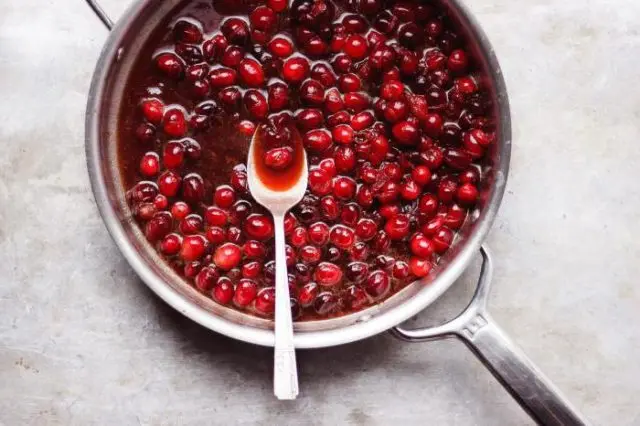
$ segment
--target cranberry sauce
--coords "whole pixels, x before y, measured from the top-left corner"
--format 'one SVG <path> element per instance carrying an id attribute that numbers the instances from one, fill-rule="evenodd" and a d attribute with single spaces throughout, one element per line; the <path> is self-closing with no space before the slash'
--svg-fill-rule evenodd
<path id="1" fill-rule="evenodd" d="M 285 218 L 286 248 L 293 315 L 298 320 L 323 319 L 351 313 L 381 302 L 416 279 L 428 275 L 448 248 L 479 196 L 484 158 L 495 138 L 495 120 L 486 75 L 462 35 L 437 1 L 417 0 L 277 0 L 186 1 L 173 19 L 162 24 L 143 49 L 131 74 L 120 111 L 119 155 L 129 206 L 149 242 L 186 281 L 215 302 L 254 315 L 271 318 L 274 310 L 273 224 L 270 215 L 254 201 L 247 187 L 246 164 L 249 142 L 258 128 L 257 160 L 261 174 L 272 188 L 281 189 L 302 170 L 303 148 L 310 166 L 306 196 Z"/>

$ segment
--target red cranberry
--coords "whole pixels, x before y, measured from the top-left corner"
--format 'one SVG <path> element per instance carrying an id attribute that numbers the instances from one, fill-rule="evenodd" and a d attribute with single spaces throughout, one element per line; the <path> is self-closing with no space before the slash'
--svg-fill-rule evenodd
<path id="1" fill-rule="evenodd" d="M 333 263 L 329 262 L 321 262 L 316 268 L 314 275 L 315 281 L 322 286 L 330 287 L 339 284 L 342 279 L 343 273 L 339 266 Z"/>
<path id="2" fill-rule="evenodd" d="M 145 236 L 150 242 L 154 243 L 160 240 L 166 236 L 171 231 L 172 223 L 171 215 L 167 212 L 157 212 L 147 223 L 145 227 Z"/>
<path id="3" fill-rule="evenodd" d="M 411 273 L 417 277 L 424 277 L 428 275 L 432 268 L 432 265 L 430 261 L 420 258 L 416 257 L 412 257 L 409 262 L 409 266 Z"/>
<path id="4" fill-rule="evenodd" d="M 355 194 L 356 188 L 356 184 L 354 180 L 349 177 L 343 176 L 339 176 L 334 180 L 333 191 L 335 196 L 340 199 L 345 200 L 352 199 Z"/>
<path id="5" fill-rule="evenodd" d="M 216 60 L 220 59 L 223 53 L 228 46 L 228 41 L 224 35 L 220 34 L 216 34 L 212 39 L 206 41 L 203 45 L 203 54 L 208 63 L 212 63 Z"/>
<path id="6" fill-rule="evenodd" d="M 407 179 L 402 185 L 400 190 L 401 192 L 401 196 L 404 200 L 411 201 L 415 200 L 419 197 L 421 190 L 417 183 L 411 179 Z"/>
<path id="7" fill-rule="evenodd" d="M 288 86 L 281 82 L 276 82 L 268 86 L 268 105 L 270 110 L 274 112 L 279 111 L 287 107 L 289 102 L 289 95 Z"/>
<path id="8" fill-rule="evenodd" d="M 216 283 L 220 276 L 218 270 L 212 267 L 207 267 L 201 269 L 199 273 L 196 276 L 194 281 L 197 289 L 204 292 L 210 291 Z"/>
<path id="9" fill-rule="evenodd" d="M 309 72 L 309 65 L 308 60 L 302 57 L 294 57 L 286 60 L 283 65 L 282 75 L 284 80 L 290 83 L 298 83 L 304 80 L 307 76 Z"/>
<path id="10" fill-rule="evenodd" d="M 326 122 L 328 128 L 333 128 L 341 124 L 347 124 L 350 120 L 350 116 L 348 112 L 344 110 L 338 112 L 327 117 Z"/>
<path id="11" fill-rule="evenodd" d="M 252 121 L 246 120 L 242 120 L 238 125 L 238 129 L 241 134 L 248 136 L 252 136 L 255 131 L 256 127 L 256 126 Z"/>
<path id="12" fill-rule="evenodd" d="M 443 89 L 433 86 L 427 90 L 426 94 L 427 102 L 430 108 L 436 110 L 440 110 L 446 105 L 447 101 L 447 97 L 446 93 Z"/>
<path id="13" fill-rule="evenodd" d="M 179 252 L 182 244 L 182 238 L 177 234 L 167 234 L 161 242 L 160 247 L 160 251 L 164 254 L 168 256 L 173 256 Z"/>
<path id="14" fill-rule="evenodd" d="M 320 206 L 321 212 L 323 217 L 329 220 L 334 220 L 338 218 L 340 214 L 340 206 L 335 197 L 329 195 L 324 197 L 320 201 Z M 305 232 L 305 240 L 306 238 L 306 230 Z"/>
<path id="15" fill-rule="evenodd" d="M 204 187 L 204 182 L 201 176 L 195 173 L 191 173 L 184 177 L 182 184 L 182 195 L 184 199 L 187 203 L 196 204 L 202 201 L 204 197 L 205 188 Z"/>
<path id="16" fill-rule="evenodd" d="M 200 271 L 202 267 L 202 263 L 199 261 L 193 261 L 189 262 L 185 262 L 183 269 L 183 272 L 186 278 L 191 279 L 195 279 L 196 276 Z"/>
<path id="17" fill-rule="evenodd" d="M 300 291 L 298 295 L 298 300 L 301 306 L 308 307 L 312 305 L 316 298 L 319 292 L 319 286 L 314 282 L 310 282 L 303 287 Z"/>
<path id="18" fill-rule="evenodd" d="M 251 205 L 248 201 L 244 200 L 240 200 L 234 204 L 231 208 L 229 212 L 229 219 L 232 224 L 237 225 L 241 225 L 244 220 L 248 217 L 251 212 Z"/>
<path id="19" fill-rule="evenodd" d="M 454 236 L 453 232 L 449 229 L 445 227 L 441 227 L 435 234 L 432 240 L 434 244 L 435 250 L 438 254 L 442 254 L 448 250 L 451 245 Z"/>
<path id="20" fill-rule="evenodd" d="M 202 42 L 202 31 L 200 27 L 192 22 L 184 19 L 181 19 L 174 24 L 173 31 L 174 40 L 177 42 L 191 43 L 194 44 Z"/>
<path id="21" fill-rule="evenodd" d="M 338 82 L 338 86 L 340 90 L 344 93 L 351 92 L 355 92 L 361 89 L 362 85 L 360 78 L 355 74 L 349 73 L 341 75 Z"/>
<path id="22" fill-rule="evenodd" d="M 171 209 L 171 213 L 175 220 L 183 220 L 191 211 L 191 210 L 190 206 L 186 203 L 182 201 L 178 201 L 173 204 L 173 205 Z"/>
<path id="23" fill-rule="evenodd" d="M 437 169 L 442 164 L 444 159 L 444 155 L 440 148 L 434 146 L 434 147 L 429 148 L 424 152 L 420 153 L 420 160 L 428 167 L 432 170 Z"/>
<path id="24" fill-rule="evenodd" d="M 158 174 L 160 167 L 159 160 L 159 156 L 154 152 L 147 152 L 142 158 L 140 164 L 140 170 L 141 174 L 147 177 L 152 177 Z"/>
<path id="25" fill-rule="evenodd" d="M 474 80 L 470 77 L 464 77 L 456 80 L 454 86 L 455 86 L 455 90 L 463 95 L 470 95 L 476 92 L 478 88 L 478 86 Z"/>
<path id="26" fill-rule="evenodd" d="M 350 171 L 355 167 L 356 163 L 356 153 L 351 147 L 347 146 L 341 146 L 336 149 L 335 156 L 335 165 L 338 172 L 342 173 L 346 173 Z"/>
<path id="27" fill-rule="evenodd" d="M 476 185 L 479 182 L 480 178 L 479 170 L 474 167 L 471 167 L 460 173 L 459 178 L 460 183 L 463 184 L 467 184 L 467 183 Z"/>
<path id="28" fill-rule="evenodd" d="M 334 177 L 337 173 L 337 169 L 336 167 L 335 160 L 331 158 L 326 158 L 321 161 L 318 165 L 318 167 L 326 171 L 330 177 Z"/>
<path id="29" fill-rule="evenodd" d="M 162 53 L 155 58 L 155 62 L 158 69 L 163 73 L 169 77 L 173 79 L 177 79 L 181 77 L 185 66 L 183 61 L 176 55 L 172 53 Z"/>
<path id="30" fill-rule="evenodd" d="M 332 185 L 331 178 L 328 173 L 324 170 L 319 168 L 314 168 L 309 172 L 308 183 L 310 189 L 314 194 L 319 195 L 326 195 L 330 193 L 332 189 Z"/>
<path id="31" fill-rule="evenodd" d="M 424 33 L 421 27 L 415 23 L 411 22 L 401 26 L 398 31 L 398 41 L 404 46 L 410 49 L 414 49 L 421 44 L 423 39 Z"/>
<path id="32" fill-rule="evenodd" d="M 322 105 L 324 100 L 325 90 L 323 85 L 317 81 L 309 79 L 302 83 L 299 92 L 300 100 L 305 104 L 309 106 L 317 106 Z"/>
<path id="33" fill-rule="evenodd" d="M 319 127 L 322 125 L 324 118 L 321 111 L 317 109 L 303 109 L 296 113 L 296 116 L 295 116 L 297 124 L 302 130 L 311 130 Z"/>
<path id="34" fill-rule="evenodd" d="M 414 52 L 406 50 L 405 49 L 399 57 L 399 68 L 401 72 L 404 76 L 414 76 L 418 72 L 419 64 L 418 58 Z"/>
<path id="35" fill-rule="evenodd" d="M 329 292 L 323 292 L 317 296 L 313 305 L 317 313 L 324 316 L 330 313 L 335 310 L 339 303 L 338 297 L 333 294 Z"/>
<path id="36" fill-rule="evenodd" d="M 375 299 L 381 298 L 387 294 L 391 287 L 391 281 L 387 273 L 381 270 L 377 270 L 370 273 L 366 280 L 364 284 L 365 291 L 372 297 Z"/>
<path id="37" fill-rule="evenodd" d="M 179 167 L 183 164 L 184 156 L 185 151 L 184 146 L 180 141 L 169 141 L 165 146 L 163 152 L 163 162 L 164 166 L 170 169 L 175 169 Z"/>
<path id="38" fill-rule="evenodd" d="M 247 278 L 252 279 L 257 278 L 260 273 L 262 269 L 260 262 L 256 261 L 252 261 L 244 264 L 241 269 L 243 278 Z"/>
<path id="39" fill-rule="evenodd" d="M 325 244 L 329 241 L 329 227 L 323 222 L 316 222 L 309 227 L 308 232 L 308 237 L 310 242 L 316 245 L 321 246 Z"/>
<path id="40" fill-rule="evenodd" d="M 259 240 L 265 240 L 271 238 L 273 235 L 273 224 L 270 218 L 265 215 L 259 214 L 252 214 L 245 220 L 244 224 L 244 228 L 248 235 L 252 238 Z"/>
<path id="41" fill-rule="evenodd" d="M 432 217 L 436 213 L 438 206 L 438 199 L 434 195 L 430 194 L 424 194 L 420 199 L 418 205 L 418 211 L 427 217 Z"/>
<path id="42" fill-rule="evenodd" d="M 237 67 L 244 57 L 244 51 L 240 46 L 231 45 L 226 48 L 223 53 L 222 57 L 220 61 L 224 66 L 233 68 Z"/>
<path id="43" fill-rule="evenodd" d="M 297 247 L 301 247 L 307 243 L 307 230 L 303 227 L 296 227 L 289 236 L 289 241 L 292 246 Z"/>
<path id="44" fill-rule="evenodd" d="M 384 71 L 388 70 L 394 66 L 396 56 L 394 50 L 390 47 L 384 44 L 380 44 L 374 48 L 370 54 L 369 58 L 369 62 L 374 69 Z"/>
<path id="45" fill-rule="evenodd" d="M 269 42 L 268 47 L 269 51 L 274 55 L 281 58 L 285 58 L 289 56 L 293 53 L 293 46 L 291 42 L 287 39 L 283 37 L 275 37 Z"/>
<path id="46" fill-rule="evenodd" d="M 142 102 L 141 105 L 142 112 L 146 120 L 152 123 L 157 125 L 161 123 L 164 113 L 164 106 L 163 102 L 157 99 L 147 99 Z"/>
<path id="47" fill-rule="evenodd" d="M 462 150 L 452 148 L 445 151 L 444 156 L 444 160 L 447 165 L 452 168 L 458 170 L 463 170 L 469 167 L 471 163 L 472 159 L 470 155 L 466 152 Z"/>
<path id="48" fill-rule="evenodd" d="M 420 233 L 415 233 L 411 238 L 409 242 L 409 246 L 412 253 L 416 256 L 423 258 L 429 258 L 434 254 L 435 248 L 433 242 L 426 237 Z"/>
<path id="49" fill-rule="evenodd" d="M 368 47 L 367 39 L 360 35 L 356 34 L 352 34 L 345 40 L 345 44 L 343 47 L 344 52 L 352 58 L 356 60 L 359 60 L 363 58 L 367 55 Z"/>
<path id="50" fill-rule="evenodd" d="M 352 129 L 356 131 L 360 131 L 365 129 L 371 126 L 374 122 L 374 116 L 368 111 L 363 111 L 354 115 L 351 119 L 350 124 Z"/>
<path id="51" fill-rule="evenodd" d="M 456 204 L 454 204 L 449 207 L 444 218 L 444 223 L 448 228 L 458 230 L 462 225 L 466 217 L 467 211 L 466 209 Z"/>
<path id="52" fill-rule="evenodd" d="M 375 137 L 371 143 L 371 152 L 369 157 L 369 161 L 374 165 L 379 165 L 384 159 L 389 151 L 390 147 L 389 143 L 387 138 L 381 135 Z"/>
<path id="53" fill-rule="evenodd" d="M 325 110 L 331 113 L 335 113 L 342 110 L 344 107 L 344 102 L 340 93 L 336 88 L 332 88 L 325 92 L 324 105 Z"/>
<path id="54" fill-rule="evenodd" d="M 160 192 L 167 197 L 171 197 L 175 196 L 178 192 L 181 183 L 181 179 L 179 175 L 172 171 L 166 171 L 158 177 L 158 187 Z"/>
<path id="55" fill-rule="evenodd" d="M 252 11 L 249 17 L 252 27 L 264 31 L 271 31 L 275 25 L 277 21 L 277 17 L 274 11 L 270 7 L 266 6 L 259 6 Z"/>
<path id="56" fill-rule="evenodd" d="M 306 133 L 303 139 L 303 143 L 306 148 L 316 152 L 321 152 L 325 150 L 331 146 L 333 141 L 331 135 L 328 131 L 320 129 L 316 129 L 310 131 Z"/>
<path id="57" fill-rule="evenodd" d="M 381 97 L 386 100 L 390 101 L 399 100 L 403 98 L 404 92 L 404 84 L 399 81 L 394 80 L 392 81 L 384 82 L 381 87 L 380 92 Z"/>
<path id="58" fill-rule="evenodd" d="M 199 46 L 196 46 L 183 43 L 177 43 L 175 46 L 175 51 L 186 63 L 191 65 L 199 63 L 203 60 L 203 55 L 202 51 Z"/>
<path id="59" fill-rule="evenodd" d="M 346 73 L 350 71 L 353 62 L 351 58 L 344 54 L 336 55 L 331 62 L 331 64 L 334 70 L 339 73 Z"/>
<path id="60" fill-rule="evenodd" d="M 388 10 L 386 10 L 378 14 L 374 22 L 374 27 L 378 30 L 384 34 L 391 34 L 396 28 L 398 24 L 398 18 Z"/>
<path id="61" fill-rule="evenodd" d="M 144 142 L 150 142 L 154 138 L 155 134 L 155 127 L 148 123 L 140 123 L 136 128 L 134 132 L 135 136 L 139 141 Z"/>
<path id="62" fill-rule="evenodd" d="M 425 96 L 421 95 L 408 95 L 407 98 L 411 112 L 418 120 L 422 121 L 426 121 L 428 117 L 428 105 Z"/>
<path id="63" fill-rule="evenodd" d="M 395 123 L 403 119 L 407 116 L 408 109 L 406 103 L 400 100 L 388 102 L 384 110 L 384 118 L 390 123 Z"/>
<path id="64" fill-rule="evenodd" d="M 238 69 L 240 76 L 246 85 L 253 87 L 261 86 L 265 80 L 264 72 L 261 64 L 256 61 L 252 59 L 243 59 L 239 64 Z"/>
<path id="65" fill-rule="evenodd" d="M 335 85 L 336 81 L 336 77 L 328 66 L 323 63 L 316 63 L 311 69 L 311 78 L 318 81 L 326 87 L 330 87 Z"/>
<path id="66" fill-rule="evenodd" d="M 356 195 L 356 200 L 359 205 L 365 208 L 370 208 L 374 201 L 374 197 L 373 192 L 369 186 L 365 185 L 361 185 L 358 189 Z"/>
<path id="67" fill-rule="evenodd" d="M 360 219 L 357 224 L 356 231 L 357 236 L 362 240 L 367 241 L 371 239 L 376 235 L 377 229 L 377 225 L 373 220 L 369 219 Z"/>
<path id="68" fill-rule="evenodd" d="M 443 131 L 443 125 L 444 125 L 442 117 L 437 113 L 428 113 L 424 121 L 423 125 L 423 129 L 427 135 L 433 137 L 437 137 L 441 135 Z"/>
<path id="69" fill-rule="evenodd" d="M 267 100 L 261 92 L 255 89 L 250 89 L 245 92 L 244 99 L 244 103 L 247 110 L 252 118 L 257 119 L 261 119 L 266 117 L 269 111 Z"/>
<path id="70" fill-rule="evenodd" d="M 462 49 L 457 49 L 452 52 L 449 56 L 447 63 L 448 68 L 454 73 L 463 73 L 466 69 L 468 65 L 468 61 L 466 53 Z"/>
<path id="71" fill-rule="evenodd" d="M 392 274 L 393 278 L 400 279 L 408 278 L 410 271 L 409 265 L 406 262 L 402 261 L 396 261 L 393 266 L 392 269 Z"/>
<path id="72" fill-rule="evenodd" d="M 475 185 L 471 183 L 465 183 L 459 187 L 457 191 L 456 196 L 459 202 L 463 204 L 467 204 L 467 205 L 475 203 L 478 197 L 478 191 Z"/>
<path id="73" fill-rule="evenodd" d="M 187 125 L 184 113 L 181 109 L 173 108 L 167 110 L 164 116 L 163 121 L 163 129 L 166 134 L 171 137 L 180 137 L 184 136 L 187 130 Z"/>
<path id="74" fill-rule="evenodd" d="M 399 185 L 392 181 L 387 181 L 381 186 L 376 195 L 378 200 L 383 204 L 387 204 L 396 201 L 399 195 Z"/>
<path id="75" fill-rule="evenodd" d="M 212 292 L 212 296 L 214 300 L 223 305 L 227 305 L 231 301 L 234 294 L 234 289 L 232 281 L 226 277 L 220 277 L 217 281 Z"/>
<path id="76" fill-rule="evenodd" d="M 276 12 L 281 12 L 285 10 L 286 9 L 288 5 L 288 1 L 286 0 L 267 0 L 267 4 L 270 8 Z"/>
<path id="77" fill-rule="evenodd" d="M 357 204 L 353 203 L 350 203 L 345 205 L 342 209 L 340 218 L 343 224 L 350 226 L 355 227 L 359 218 L 360 214 L 360 210 Z"/>
<path id="78" fill-rule="evenodd" d="M 254 240 L 249 240 L 244 244 L 243 249 L 244 253 L 247 258 L 254 259 L 259 259 L 263 258 L 266 254 L 266 248 L 262 242 Z"/>
<path id="79" fill-rule="evenodd" d="M 242 256 L 242 252 L 240 248 L 236 244 L 230 243 L 225 243 L 220 246 L 216 249 L 214 254 L 213 261 L 220 269 L 227 271 L 231 269 L 236 267 L 240 262 Z"/>
<path id="80" fill-rule="evenodd" d="M 387 41 L 387 37 L 379 32 L 374 30 L 370 30 L 367 34 L 367 40 L 369 44 L 370 47 L 375 48 L 379 46 L 379 45 L 383 45 Z M 371 59 L 371 55 L 369 63 L 373 66 Z"/>
<path id="81" fill-rule="evenodd" d="M 182 234 L 186 235 L 191 234 L 195 234 L 201 231 L 203 227 L 203 222 L 202 217 L 196 214 L 189 214 L 185 219 L 180 222 L 179 228 Z"/>
<path id="82" fill-rule="evenodd" d="M 270 150 L 265 153 L 264 164 L 268 167 L 274 170 L 283 170 L 287 168 L 291 163 L 293 159 L 293 150 L 289 147 L 282 147 L 280 148 L 275 148 Z"/>
<path id="83" fill-rule="evenodd" d="M 386 222 L 384 229 L 390 239 L 395 240 L 400 240 L 405 238 L 408 234 L 410 226 L 410 222 L 408 217 L 403 214 L 398 214 L 393 217 Z"/>
<path id="84" fill-rule="evenodd" d="M 432 174 L 428 167 L 421 165 L 417 165 L 412 171 L 412 178 L 418 185 L 423 186 L 429 184 L 431 180 Z"/>
<path id="85" fill-rule="evenodd" d="M 307 264 L 311 264 L 315 263 L 319 261 L 321 257 L 321 252 L 319 248 L 310 245 L 306 245 L 300 249 L 299 254 L 301 260 Z"/>
<path id="86" fill-rule="evenodd" d="M 419 138 L 419 132 L 417 126 L 408 121 L 403 121 L 394 125 L 392 129 L 392 133 L 395 140 L 404 145 L 413 145 L 417 143 Z"/>
<path id="87" fill-rule="evenodd" d="M 211 244 L 216 245 L 222 244 L 226 239 L 226 234 L 224 229 L 218 226 L 212 226 L 206 230 L 205 235 L 206 238 Z"/>
<path id="88" fill-rule="evenodd" d="M 247 24 L 244 20 L 237 18 L 228 18 L 223 22 L 221 26 L 221 30 L 224 35 L 231 43 L 242 46 L 248 42 L 249 36 L 249 29 Z"/>
<path id="89" fill-rule="evenodd" d="M 233 301 L 235 305 L 242 308 L 247 306 L 256 298 L 258 290 L 257 285 L 254 280 L 246 279 L 241 279 L 236 286 L 235 291 L 233 298 Z"/>
<path id="90" fill-rule="evenodd" d="M 342 124 L 335 127 L 332 131 L 332 135 L 334 140 L 339 143 L 344 144 L 348 144 L 352 143 L 354 135 L 354 131 L 348 124 Z"/>
<path id="91" fill-rule="evenodd" d="M 203 256 L 206 249 L 207 241 L 203 236 L 199 235 L 184 236 L 180 252 L 180 257 L 185 261 L 190 262 L 195 261 L 199 259 Z"/>
<path id="92" fill-rule="evenodd" d="M 363 242 L 358 242 L 350 249 L 350 256 L 351 260 L 356 261 L 364 261 L 368 258 L 369 254 L 369 248 L 367 244 Z"/>
<path id="93" fill-rule="evenodd" d="M 275 288 L 271 287 L 265 288 L 259 291 L 255 300 L 255 308 L 260 314 L 267 315 L 273 315 L 275 308 Z"/>

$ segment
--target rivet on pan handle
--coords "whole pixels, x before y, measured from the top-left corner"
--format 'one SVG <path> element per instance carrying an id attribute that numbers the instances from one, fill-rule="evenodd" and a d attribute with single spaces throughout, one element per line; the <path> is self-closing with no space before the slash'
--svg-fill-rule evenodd
<path id="1" fill-rule="evenodd" d="M 487 248 L 481 247 L 483 261 L 477 288 L 471 302 L 458 317 L 443 325 L 431 328 L 407 330 L 401 327 L 395 327 L 390 331 L 394 336 L 407 342 L 420 342 L 455 337 L 463 341 L 534 420 L 543 425 L 589 425 L 588 421 L 572 407 L 569 402 L 520 349 L 501 329 L 489 315 L 486 308 L 493 269 L 491 256 Z"/>
<path id="2" fill-rule="evenodd" d="M 104 11 L 101 7 L 96 0 L 86 0 L 88 4 L 94 12 L 103 23 L 109 31 L 113 28 L 113 22 Z"/>

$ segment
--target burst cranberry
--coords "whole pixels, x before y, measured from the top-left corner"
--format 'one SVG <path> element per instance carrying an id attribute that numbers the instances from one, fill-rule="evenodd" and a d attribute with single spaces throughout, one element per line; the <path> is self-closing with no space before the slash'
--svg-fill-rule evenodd
<path id="1" fill-rule="evenodd" d="M 303 139 L 303 143 L 306 148 L 317 152 L 321 152 L 325 150 L 331 146 L 333 142 L 331 135 L 328 131 L 320 129 L 316 129 L 310 131 L 306 133 Z"/>
<path id="2" fill-rule="evenodd" d="M 214 254 L 213 261 L 217 267 L 223 270 L 227 271 L 232 269 L 236 267 L 240 262 L 242 256 L 242 252 L 240 248 L 236 244 L 230 243 L 225 243 L 220 246 L 216 249 Z"/>
<path id="3" fill-rule="evenodd" d="M 417 257 L 412 257 L 409 262 L 409 266 L 411 273 L 417 277 L 424 277 L 428 275 L 432 268 L 432 263 L 428 260 Z"/>
<path id="4" fill-rule="evenodd" d="M 389 46 L 382 44 L 380 44 L 374 48 L 370 54 L 369 58 L 369 62 L 374 69 L 378 70 L 385 71 L 389 69 L 394 65 L 396 56 L 394 50 Z"/>
<path id="5" fill-rule="evenodd" d="M 348 177 L 344 176 L 340 176 L 335 179 L 333 187 L 333 191 L 335 196 L 340 199 L 345 200 L 351 199 L 355 194 L 356 188 L 356 184 L 354 180 Z"/>
<path id="6" fill-rule="evenodd" d="M 395 81 L 388 81 L 382 84 L 380 91 L 380 94 L 383 99 L 390 101 L 399 100 L 403 97 L 404 93 L 404 86 L 402 82 L 393 80 Z"/>
<path id="7" fill-rule="evenodd" d="M 167 110 L 163 118 L 163 129 L 166 134 L 171 137 L 180 137 L 184 136 L 187 130 L 187 125 L 184 113 L 181 109 L 173 108 Z"/>
<path id="8" fill-rule="evenodd" d="M 268 86 L 268 105 L 270 110 L 274 112 L 279 111 L 287 107 L 289 100 L 289 93 L 287 85 L 281 82 L 276 82 Z"/>
<path id="9" fill-rule="evenodd" d="M 411 179 L 407 179 L 402 185 L 400 190 L 401 192 L 401 196 L 404 200 L 411 201 L 415 200 L 419 197 L 421 190 L 417 183 Z"/>
<path id="10" fill-rule="evenodd" d="M 453 148 L 445 151 L 444 156 L 444 160 L 447 165 L 452 168 L 458 170 L 463 170 L 469 167 L 471 163 L 472 159 L 470 155 L 466 152 L 462 150 Z"/>
<path id="11" fill-rule="evenodd" d="M 344 102 L 340 93 L 336 88 L 332 88 L 325 92 L 324 103 L 324 107 L 327 112 L 331 113 L 335 113 L 342 110 L 344 107 Z"/>
<path id="12" fill-rule="evenodd" d="M 233 298 L 234 304 L 239 307 L 245 307 L 249 305 L 256 297 L 258 292 L 258 287 L 254 280 L 242 278 L 236 286 L 235 291 Z"/>
<path id="13" fill-rule="evenodd" d="M 329 241 L 329 227 L 323 222 L 316 222 L 309 227 L 308 231 L 308 235 L 309 241 L 316 245 L 321 246 L 325 244 Z"/>
<path id="14" fill-rule="evenodd" d="M 223 34 L 217 34 L 211 39 L 206 41 L 203 45 L 203 54 L 208 63 L 212 63 L 216 60 L 220 59 L 223 53 L 228 46 L 228 41 Z"/>
<path id="15" fill-rule="evenodd" d="M 373 192 L 369 186 L 365 185 L 360 185 L 356 193 L 356 200 L 359 205 L 365 208 L 370 208 L 374 201 L 374 196 Z"/>
<path id="16" fill-rule="evenodd" d="M 181 77 L 184 70 L 184 64 L 182 60 L 176 55 L 172 53 L 162 53 L 156 57 L 155 61 L 157 66 L 159 70 L 170 78 L 177 79 Z"/>
<path id="17" fill-rule="evenodd" d="M 316 268 L 314 275 L 314 278 L 317 283 L 323 286 L 329 287 L 337 285 L 342 279 L 343 273 L 339 266 L 333 263 L 329 262 L 321 262 Z"/>
<path id="18" fill-rule="evenodd" d="M 391 240 L 400 240 L 405 238 L 408 234 L 410 226 L 410 220 L 406 215 L 402 214 L 398 214 L 393 217 L 386 222 L 385 227 L 385 231 Z"/>
<path id="19" fill-rule="evenodd" d="M 282 74 L 284 80 L 290 83 L 298 83 L 304 80 L 307 76 L 309 72 L 309 62 L 305 58 L 299 57 L 294 57 L 286 60 L 283 65 Z"/>
<path id="20" fill-rule="evenodd" d="M 402 261 L 396 261 L 393 266 L 392 269 L 392 274 L 393 278 L 400 279 L 408 278 L 410 271 L 409 265 L 406 262 Z"/>
<path id="21" fill-rule="evenodd" d="M 320 201 L 320 207 L 322 216 L 327 219 L 331 220 L 335 220 L 339 216 L 340 212 L 340 206 L 335 197 L 329 195 L 324 197 Z M 305 236 L 306 238 L 306 231 Z"/>

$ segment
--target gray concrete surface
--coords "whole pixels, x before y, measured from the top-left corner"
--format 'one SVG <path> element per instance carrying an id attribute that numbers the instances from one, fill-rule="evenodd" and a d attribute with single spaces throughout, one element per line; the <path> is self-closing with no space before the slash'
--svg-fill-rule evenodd
<path id="1" fill-rule="evenodd" d="M 464 346 L 455 341 L 409 345 L 383 335 L 348 346 L 300 353 L 301 398 L 293 403 L 276 402 L 271 394 L 270 351 L 229 340 L 193 324 L 161 303 L 136 277 L 113 245 L 99 217 L 88 184 L 83 148 L 83 114 L 91 73 L 106 32 L 81 0 L 4 0 L 0 5 L 0 154 L 0 425 L 174 425 L 191 424 L 516 425 L 531 422 Z M 498 51 L 510 91 L 515 129 L 512 170 L 504 203 L 488 242 L 494 251 L 497 267 L 491 307 L 495 317 L 540 367 L 596 425 L 640 425 L 640 353 L 640 249 L 639 132 L 640 4 L 633 0 L 494 0 L 470 3 Z M 421 324 L 436 323 L 454 314 L 469 297 L 475 271 L 469 271 L 446 297 L 414 321 Z M 105 9 L 116 18 L 129 0 L 104 0 Z"/>

